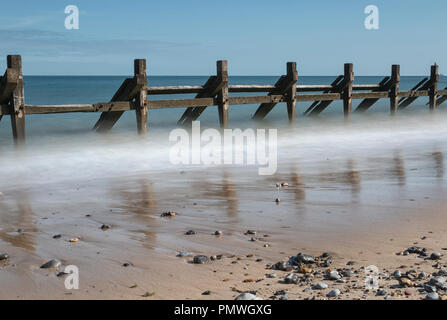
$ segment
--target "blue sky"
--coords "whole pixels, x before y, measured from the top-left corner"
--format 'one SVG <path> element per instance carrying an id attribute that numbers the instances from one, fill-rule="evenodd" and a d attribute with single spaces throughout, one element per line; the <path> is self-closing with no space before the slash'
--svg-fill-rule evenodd
<path id="1" fill-rule="evenodd" d="M 424 75 L 429 73 L 429 66 L 435 62 L 439 63 L 441 72 L 447 73 L 447 43 L 445 35 L 447 0 L 420 1 L 412 0 L 315 0 L 311 1 L 287 0 L 266 1 L 262 0 L 216 1 L 209 0 L 131 1 L 77 1 L 73 0 L 35 1 L 14 0 L 1 3 L 0 17 L 0 69 L 4 70 L 7 54 L 16 53 L 22 55 L 25 74 L 116 75 L 132 73 L 133 58 L 146 58 L 148 62 L 148 73 L 156 75 L 208 75 L 215 72 L 215 60 L 228 59 L 230 75 L 277 75 L 284 73 L 286 61 L 297 61 L 300 75 L 333 75 L 341 73 L 345 62 L 353 62 L 356 75 L 382 75 L 390 73 L 390 64 L 400 63 L 402 75 Z M 64 26 L 65 16 L 64 10 L 66 5 L 77 5 L 80 11 L 80 30 L 66 30 Z M 368 30 L 364 29 L 365 7 L 371 4 L 379 8 L 379 30 Z"/>

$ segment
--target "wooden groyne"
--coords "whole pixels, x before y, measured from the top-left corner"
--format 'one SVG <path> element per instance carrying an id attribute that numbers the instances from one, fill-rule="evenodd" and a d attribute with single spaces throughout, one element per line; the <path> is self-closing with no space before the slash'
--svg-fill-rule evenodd
<path id="1" fill-rule="evenodd" d="M 22 144 L 25 140 L 25 114 L 41 114 L 83 112 L 102 112 L 93 129 L 101 133 L 111 129 L 125 111 L 134 110 L 136 115 L 138 133 L 143 134 L 147 131 L 148 109 L 175 108 L 187 108 L 178 121 L 178 125 L 187 125 L 198 118 L 208 106 L 217 106 L 221 129 L 228 127 L 229 105 L 260 104 L 253 117 L 256 120 L 263 119 L 277 104 L 283 102 L 287 104 L 288 119 L 291 124 L 296 120 L 296 103 L 306 101 L 313 102 L 304 112 L 304 116 L 316 116 L 336 100 L 342 100 L 344 115 L 348 120 L 353 110 L 353 99 L 362 99 L 354 112 L 364 112 L 373 106 L 379 99 L 386 98 L 390 100 L 390 111 L 393 116 L 399 110 L 406 108 L 419 97 L 429 96 L 429 110 L 435 110 L 439 104 L 447 100 L 447 87 L 441 90 L 438 89 L 439 76 L 437 64 L 431 66 L 430 76 L 425 78 L 408 91 L 399 91 L 400 75 L 400 65 L 392 65 L 391 74 L 376 84 L 354 84 L 353 63 L 344 64 L 344 74 L 337 77 L 331 84 L 315 85 L 299 85 L 296 62 L 288 62 L 285 75 L 280 76 L 274 85 L 229 85 L 227 60 L 217 61 L 217 72 L 202 85 L 192 86 L 148 86 L 145 59 L 134 59 L 134 77 L 125 79 L 109 102 L 102 102 L 91 104 L 43 105 L 27 105 L 25 101 L 21 55 L 8 55 L 6 72 L 0 79 L 0 121 L 4 115 L 10 115 L 15 144 Z M 147 97 L 163 94 L 195 94 L 195 98 L 183 99 L 155 100 Z M 259 93 L 265 95 L 253 96 L 230 96 L 230 93 Z"/>

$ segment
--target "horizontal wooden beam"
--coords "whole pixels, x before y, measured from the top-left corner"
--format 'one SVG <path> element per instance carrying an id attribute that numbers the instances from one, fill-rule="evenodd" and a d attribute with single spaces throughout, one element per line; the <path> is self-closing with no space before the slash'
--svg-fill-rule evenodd
<path id="1" fill-rule="evenodd" d="M 398 93 L 398 97 L 415 97 L 428 96 L 428 90 L 418 90 L 416 91 L 401 91 Z"/>
<path id="2" fill-rule="evenodd" d="M 352 93 L 352 98 L 355 99 L 360 99 L 379 98 L 385 98 L 389 97 L 389 93 L 388 91 L 384 91 L 380 92 L 380 91 L 378 92 L 362 92 Z"/>
<path id="3" fill-rule="evenodd" d="M 215 98 L 192 98 L 190 99 L 184 99 L 162 100 L 148 100 L 148 108 L 151 109 L 169 108 L 190 107 L 203 107 L 208 106 L 217 105 L 217 102 Z"/>

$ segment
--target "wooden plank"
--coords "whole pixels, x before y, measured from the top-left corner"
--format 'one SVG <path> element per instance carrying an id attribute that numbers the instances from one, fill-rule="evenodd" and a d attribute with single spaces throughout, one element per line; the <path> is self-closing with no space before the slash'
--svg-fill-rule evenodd
<path id="1" fill-rule="evenodd" d="M 275 85 L 229 85 L 229 92 L 269 92 L 275 89 Z"/>
<path id="2" fill-rule="evenodd" d="M 430 80 L 429 95 L 429 106 L 430 110 L 434 111 L 437 107 L 437 99 L 438 95 L 437 91 L 438 89 L 439 75 L 439 65 L 435 64 L 431 66 Z"/>
<path id="3" fill-rule="evenodd" d="M 402 91 L 398 93 L 399 98 L 400 97 L 406 97 L 406 99 L 400 100 L 399 104 L 398 109 L 401 110 L 407 107 L 419 97 L 422 96 L 428 96 L 430 91 L 426 90 L 430 87 L 430 81 L 426 81 L 415 91 Z"/>
<path id="4" fill-rule="evenodd" d="M 205 91 L 196 95 L 196 98 L 214 98 L 220 89 L 223 84 L 221 80 L 216 76 L 211 76 L 207 81 L 204 86 L 206 89 Z M 179 125 L 184 125 L 182 126 L 188 125 L 199 117 L 201 113 L 205 110 L 206 106 L 200 106 L 198 107 L 191 107 L 186 110 L 185 111 L 177 123 Z"/>
<path id="5" fill-rule="evenodd" d="M 331 92 L 339 85 L 343 78 L 343 75 L 339 75 L 329 86 L 330 88 L 323 91 L 323 93 L 329 93 Z M 308 114 L 308 113 L 322 101 L 314 101 L 306 110 L 303 114 L 304 115 Z M 306 101 L 308 100 L 303 100 Z"/>
<path id="6" fill-rule="evenodd" d="M 296 98 L 297 102 L 310 101 L 320 101 L 323 103 L 329 103 L 335 100 L 339 100 L 343 98 L 342 97 L 340 93 L 324 93 L 320 94 L 300 94 L 296 96 Z"/>
<path id="7" fill-rule="evenodd" d="M 389 92 L 387 91 L 378 91 L 376 92 L 366 92 L 352 93 L 351 97 L 353 98 L 351 99 L 373 99 L 388 98 L 389 96 Z"/>
<path id="8" fill-rule="evenodd" d="M 179 94 L 198 93 L 202 92 L 206 89 L 205 88 L 204 86 L 152 86 L 146 88 L 147 94 L 150 95 L 174 94 Z"/>
<path id="9" fill-rule="evenodd" d="M 19 74 L 17 70 L 12 68 L 7 68 L 3 77 L 1 77 L 0 86 L 0 104 L 7 104 L 10 100 L 12 96 L 12 94 L 17 85 L 19 81 Z"/>
<path id="10" fill-rule="evenodd" d="M 147 98 L 147 93 L 145 89 L 147 85 L 146 60 L 144 59 L 134 59 L 134 78 L 138 80 L 143 82 L 143 86 L 141 87 L 139 91 L 136 95 L 136 99 L 135 101 L 136 105 L 135 112 L 136 112 L 137 128 L 138 134 L 143 135 L 141 134 L 146 134 L 147 130 L 148 105 Z"/>
<path id="11" fill-rule="evenodd" d="M 291 125 L 294 124 L 296 116 L 296 92 L 297 94 L 296 84 L 298 80 L 298 73 L 297 71 L 296 62 L 288 62 L 287 65 L 287 76 L 288 78 L 293 80 L 293 82 L 286 92 L 287 108 L 289 124 Z"/>
<path id="12" fill-rule="evenodd" d="M 356 112 L 364 112 L 374 105 L 378 100 L 379 102 L 379 98 L 372 97 L 374 98 L 365 98 L 357 107 L 355 111 Z M 390 83 L 390 77 L 386 76 L 377 86 L 379 87 L 376 89 L 371 90 L 375 92 L 383 90 L 388 90 Z"/>
<path id="13" fill-rule="evenodd" d="M 192 98 L 190 99 L 183 99 L 161 100 L 149 100 L 148 105 L 149 109 L 174 108 L 178 108 L 189 107 L 187 108 L 195 107 L 212 106 L 218 104 L 216 98 Z"/>
<path id="14" fill-rule="evenodd" d="M 391 115 L 395 115 L 398 109 L 399 100 L 399 96 L 400 72 L 400 65 L 392 65 L 391 80 L 390 93 L 389 91 L 390 97 L 390 111 Z"/>
<path id="15" fill-rule="evenodd" d="M 217 77 L 222 79 L 222 85 L 220 89 L 217 94 L 218 110 L 220 127 L 224 129 L 228 127 L 228 109 L 229 105 L 228 98 L 229 91 L 228 84 L 228 67 L 227 60 L 222 60 L 217 62 Z"/>
<path id="16" fill-rule="evenodd" d="M 348 63 L 344 65 L 344 79 L 345 85 L 342 93 L 343 99 L 343 105 L 344 115 L 345 119 L 349 119 L 352 111 L 352 99 L 354 75 L 353 70 L 353 65 L 352 63 Z"/>
<path id="17" fill-rule="evenodd" d="M 18 81 L 16 86 L 12 93 L 10 112 L 11 121 L 11 125 L 13 134 L 14 141 L 16 145 L 21 145 L 25 143 L 26 134 L 25 123 L 24 95 L 24 87 L 21 56 L 19 55 L 7 55 L 7 64 L 8 68 L 11 68 L 16 70 L 18 74 Z"/>
<path id="18" fill-rule="evenodd" d="M 106 112 L 102 113 L 100 117 L 92 129 L 100 132 L 106 132 L 110 130 L 119 119 L 123 113 L 122 111 L 114 111 L 110 112 Z M 129 100 L 128 94 L 131 91 L 134 84 L 132 82 L 133 78 L 126 78 L 123 82 L 119 88 L 115 93 L 111 100 L 111 102 L 122 100 Z"/>
<path id="19" fill-rule="evenodd" d="M 135 103 L 128 101 L 123 101 L 119 102 L 104 102 L 93 104 L 84 104 L 50 105 L 25 105 L 25 114 L 44 114 L 82 112 L 100 112 L 121 111 L 125 111 L 135 109 Z"/>

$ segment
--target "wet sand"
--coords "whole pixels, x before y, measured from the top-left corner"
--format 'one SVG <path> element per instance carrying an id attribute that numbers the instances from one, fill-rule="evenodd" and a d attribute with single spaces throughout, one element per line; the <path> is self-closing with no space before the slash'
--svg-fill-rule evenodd
<path id="1" fill-rule="evenodd" d="M 256 167 L 204 167 L 137 168 L 140 154 L 116 152 L 119 156 L 101 162 L 90 156 L 102 150 L 79 155 L 79 149 L 72 154 L 43 152 L 12 162 L 14 156 L 3 158 L 3 167 L 10 165 L 7 176 L 0 184 L 0 253 L 8 253 L 11 258 L 0 263 L 0 299 L 234 299 L 240 292 L 256 291 L 256 295 L 265 299 L 271 298 L 277 290 L 287 290 L 288 299 L 324 298 L 331 289 L 340 288 L 340 299 L 385 299 L 373 290 L 365 292 L 363 267 L 375 265 L 383 274 L 378 284 L 385 287 L 391 299 L 422 299 L 428 294 L 419 287 L 394 287 L 400 282 L 389 275 L 399 268 L 403 272 L 413 269 L 431 274 L 440 270 L 433 267 L 437 262 L 410 255 L 395 255 L 416 244 L 426 248 L 429 255 L 433 252 L 446 253 L 443 249 L 447 247 L 444 155 L 446 151 L 445 132 L 439 133 L 445 123 L 438 123 L 413 134 L 407 127 L 396 132 L 391 125 L 365 140 L 366 132 L 356 128 L 355 135 L 340 136 L 340 131 L 330 131 L 314 138 L 310 132 L 301 135 L 299 146 L 280 145 L 278 172 L 272 176 L 259 176 Z M 317 256 L 329 252 L 334 262 L 328 267 L 310 266 L 313 270 L 322 272 L 299 284 L 283 284 L 284 278 L 289 272 L 270 269 L 269 264 L 284 261 L 300 252 Z M 59 270 L 39 269 L 42 264 L 53 258 L 61 259 L 63 266 L 76 265 L 79 269 L 80 287 L 77 291 L 64 288 L 64 276 L 57 277 Z M 324 271 L 344 268 L 351 259 L 357 263 L 350 267 L 357 272 L 343 284 L 324 279 Z M 199 265 L 191 264 L 192 257 L 175 257 L 181 251 L 210 256 L 223 254 L 222 259 Z M 309 289 L 320 280 L 330 285 L 324 290 Z M 160 217 L 165 211 L 174 211 L 178 214 L 172 218 Z M 441 257 L 439 268 L 445 269 L 446 257 Z M 277 188 L 275 183 L 287 182 L 289 187 Z M 184 235 L 187 230 L 196 230 L 196 235 Z M 256 230 L 256 236 L 244 234 L 248 230 Z M 110 229 L 101 231 L 102 224 L 110 225 Z M 223 233 L 220 237 L 212 234 L 219 229 Z M 267 278 L 270 273 L 277 273 L 277 278 Z M 424 285 L 427 279 L 413 282 Z M 135 159 L 132 164 L 120 160 Z M 354 149 L 360 140 L 364 144 Z M 201 294 L 210 289 L 211 295 Z M 289 152 L 299 156 L 286 156 Z M 68 242 L 76 237 L 78 242 Z"/>

